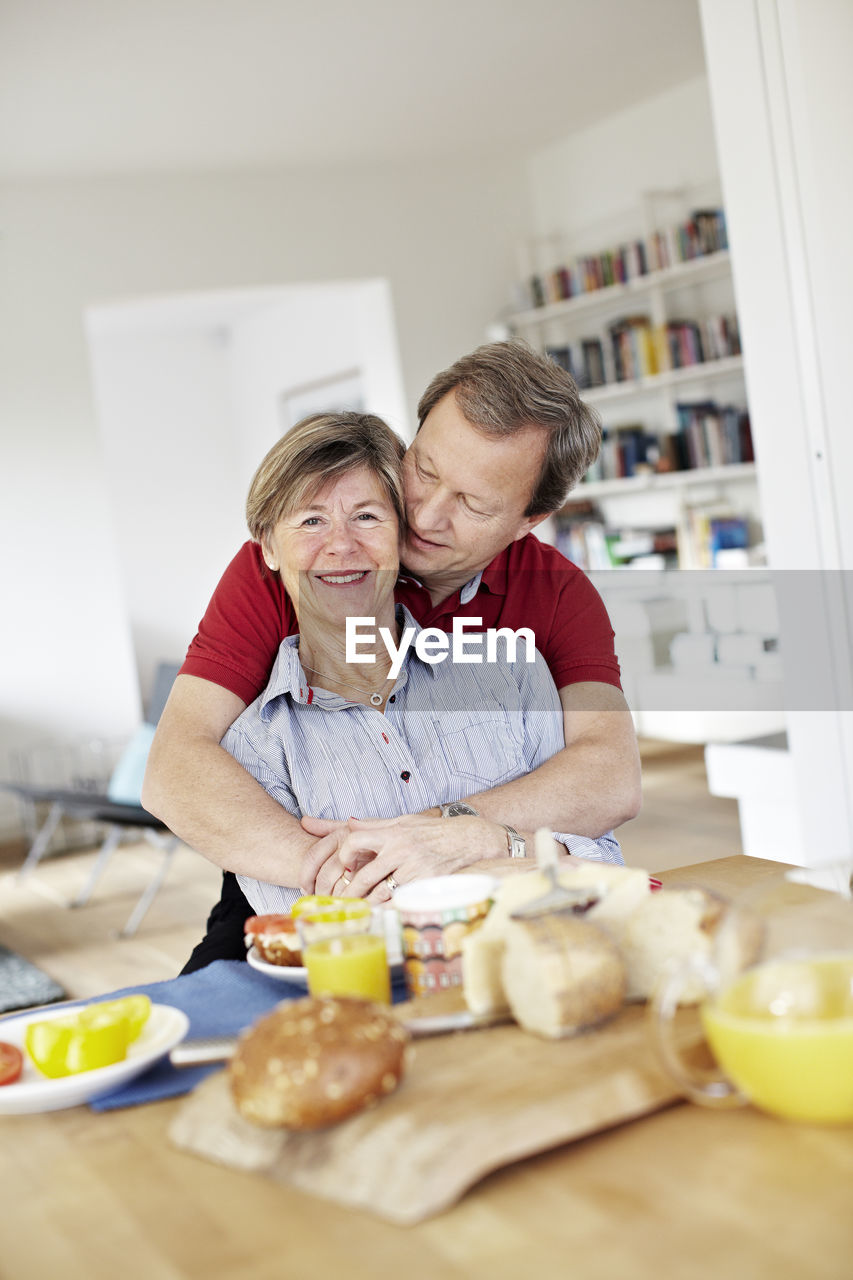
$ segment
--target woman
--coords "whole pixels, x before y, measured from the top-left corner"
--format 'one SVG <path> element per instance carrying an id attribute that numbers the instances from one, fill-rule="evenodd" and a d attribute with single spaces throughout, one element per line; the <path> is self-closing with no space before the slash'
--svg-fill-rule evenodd
<path id="1" fill-rule="evenodd" d="M 297 615 L 300 633 L 283 641 L 268 686 L 228 730 L 221 744 L 292 814 L 339 820 L 362 816 L 390 818 L 450 802 L 529 772 L 563 746 L 562 714 L 558 694 L 543 659 L 474 663 L 432 662 L 409 646 L 395 680 L 389 646 L 398 651 L 403 634 L 414 641 L 420 630 L 409 612 L 394 602 L 404 510 L 399 467 L 405 447 L 381 420 L 369 414 L 319 414 L 301 421 L 269 452 L 252 481 L 246 518 L 270 571 L 280 573 Z M 505 857 L 512 843 L 505 826 L 471 815 L 455 820 L 452 852 L 431 853 L 428 837 L 391 867 L 336 868 L 331 884 L 337 890 L 386 900 L 396 885 L 423 875 L 454 871 L 484 859 Z M 281 886 L 240 876 L 240 885 L 256 912 L 286 911 L 299 894 L 299 868 L 283 853 Z M 570 851 L 601 860 L 622 862 L 618 844 L 610 833 L 599 840 L 556 834 Z M 347 619 L 361 619 L 358 661 L 347 661 Z"/>

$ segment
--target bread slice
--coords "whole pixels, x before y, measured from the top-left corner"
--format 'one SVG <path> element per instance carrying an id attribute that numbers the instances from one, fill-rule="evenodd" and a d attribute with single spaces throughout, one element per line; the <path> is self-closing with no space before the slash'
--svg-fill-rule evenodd
<path id="1" fill-rule="evenodd" d="M 570 913 L 555 913 L 522 920 L 511 920 L 507 923 L 502 964 L 503 989 L 514 1018 L 524 1029 L 550 1039 L 570 1036 L 613 1015 L 622 1005 L 627 985 L 625 966 L 618 948 L 607 934 L 595 925 Z"/>

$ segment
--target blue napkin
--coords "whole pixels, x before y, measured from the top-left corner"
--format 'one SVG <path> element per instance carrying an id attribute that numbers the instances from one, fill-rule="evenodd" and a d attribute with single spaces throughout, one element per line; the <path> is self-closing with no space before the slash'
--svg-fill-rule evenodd
<path id="1" fill-rule="evenodd" d="M 244 962 L 235 960 L 217 960 L 200 970 L 165 981 L 122 989 L 102 998 L 111 999 L 138 993 L 147 994 L 153 1002 L 172 1006 L 186 1012 L 190 1023 L 187 1039 L 236 1035 L 283 1000 L 298 998 L 306 994 L 304 987 L 270 978 Z M 140 1075 L 112 1092 L 91 1101 L 89 1105 L 95 1111 L 109 1110 L 163 1099 L 189 1092 L 207 1075 L 221 1067 L 221 1063 L 175 1069 L 165 1057 Z"/>
<path id="2" fill-rule="evenodd" d="M 236 1035 L 282 1001 L 305 997 L 305 987 L 272 978 L 237 960 L 217 960 L 200 970 L 165 981 L 122 989 L 97 998 L 110 999 L 137 993 L 147 994 L 153 1002 L 172 1006 L 186 1012 L 190 1023 L 187 1039 Z M 221 1063 L 179 1068 L 173 1067 L 167 1058 L 163 1058 L 142 1074 L 111 1092 L 91 1101 L 89 1105 L 93 1111 L 105 1111 L 164 1099 L 188 1093 L 207 1075 L 223 1067 Z M 392 998 L 395 1003 L 407 998 L 402 974 L 396 974 L 392 982 Z"/>

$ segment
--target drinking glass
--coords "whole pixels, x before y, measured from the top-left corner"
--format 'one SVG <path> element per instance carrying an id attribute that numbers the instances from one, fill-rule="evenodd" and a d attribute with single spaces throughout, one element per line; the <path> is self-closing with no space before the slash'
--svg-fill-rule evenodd
<path id="1" fill-rule="evenodd" d="M 304 910 L 297 918 L 303 961 L 306 969 L 309 993 L 314 996 L 350 996 L 391 1004 L 391 985 L 386 943 L 385 911 L 358 900 L 342 899 L 345 908 L 327 905 Z"/>
<path id="2" fill-rule="evenodd" d="M 752 1104 L 767 1112 L 789 1120 L 817 1123 L 853 1123 L 853 904 L 850 893 L 852 863 L 811 872 L 806 869 L 774 875 L 727 903 L 707 953 L 695 952 L 669 966 L 650 1004 L 650 1026 L 662 1063 L 690 1099 L 706 1107 Z M 681 1049 L 677 1029 L 679 1005 L 696 1001 L 714 1065 L 710 1069 L 697 1066 Z"/>

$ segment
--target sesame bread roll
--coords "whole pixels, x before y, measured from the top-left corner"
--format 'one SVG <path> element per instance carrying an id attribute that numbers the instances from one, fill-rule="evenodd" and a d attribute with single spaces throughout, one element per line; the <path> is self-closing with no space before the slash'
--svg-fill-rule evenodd
<path id="1" fill-rule="evenodd" d="M 381 1100 L 396 1089 L 403 1074 L 408 1033 L 384 1006 L 367 1001 L 339 997 L 307 998 L 283 1003 L 243 1033 L 228 1068 L 230 1087 L 236 1106 L 244 1118 L 260 1126 L 305 1130 L 330 1126 Z"/>

